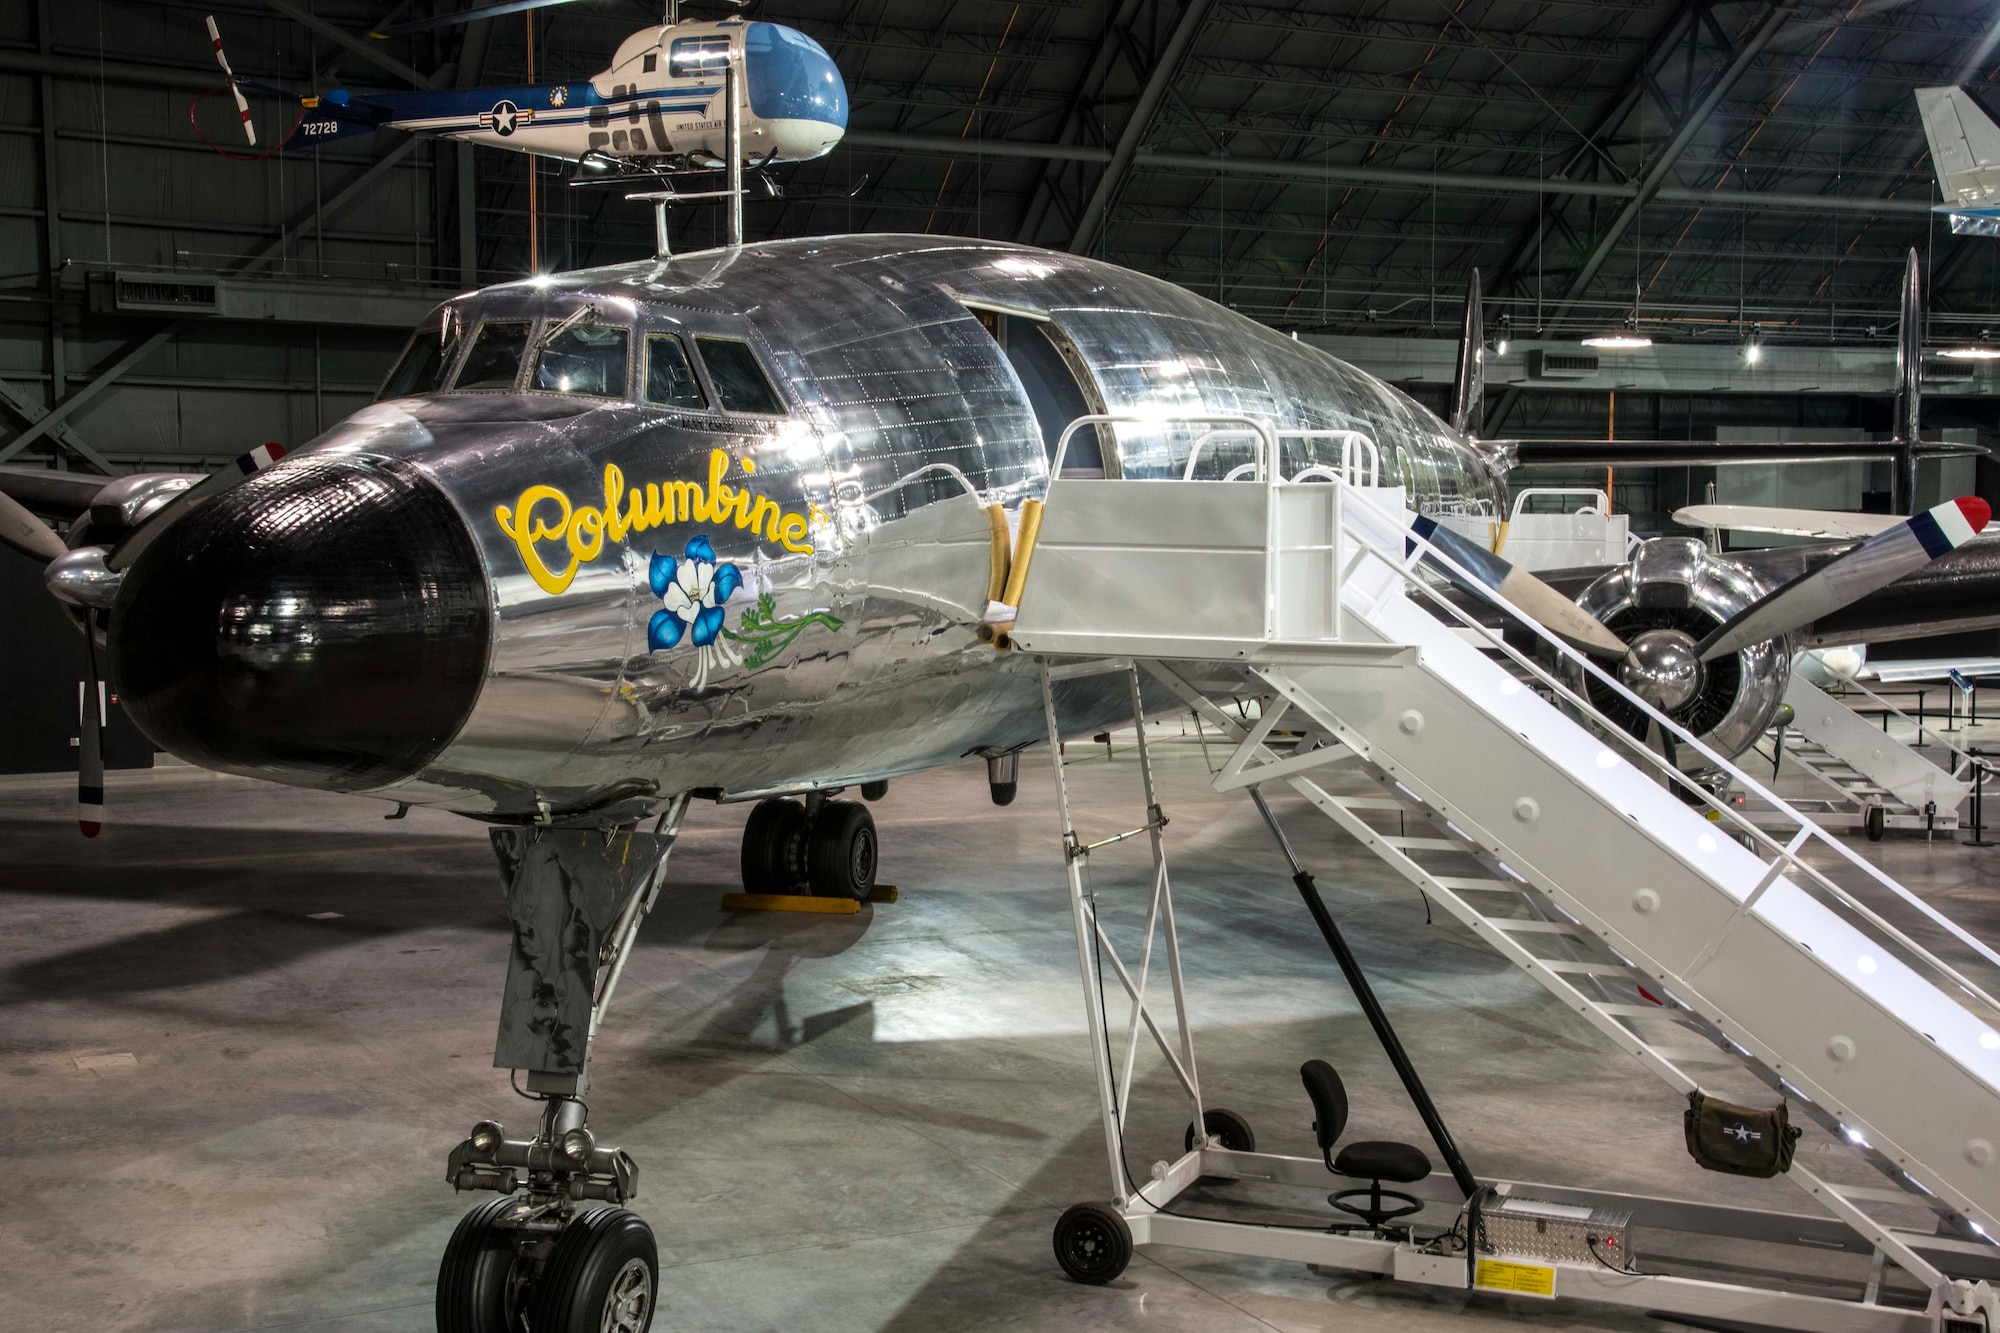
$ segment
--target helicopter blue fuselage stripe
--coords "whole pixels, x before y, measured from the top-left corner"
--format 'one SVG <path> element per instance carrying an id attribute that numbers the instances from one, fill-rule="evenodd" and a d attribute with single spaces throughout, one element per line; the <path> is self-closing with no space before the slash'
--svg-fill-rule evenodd
<path id="1" fill-rule="evenodd" d="M 453 133 L 482 129 L 481 117 L 489 115 L 500 102 L 511 102 L 518 110 L 534 113 L 521 129 L 573 126 L 586 123 L 596 111 L 606 128 L 616 128 L 619 121 L 654 112 L 676 115 L 703 112 L 721 88 L 717 86 L 656 89 L 616 98 L 603 98 L 589 82 L 574 85 L 543 85 L 421 92 L 372 94 L 338 101 L 331 95 L 320 98 L 319 113 L 336 119 L 375 126 L 409 126 L 416 123 L 428 132 Z M 568 89 L 560 106 L 549 103 L 551 91 L 559 88 Z"/>
<path id="2" fill-rule="evenodd" d="M 544 85 L 380 94 L 348 97 L 344 102 L 331 95 L 321 97 L 319 109 L 349 118 L 368 119 L 366 112 L 374 110 L 386 119 L 438 118 L 448 116 L 478 116 L 505 100 L 524 110 L 533 110 L 538 116 L 594 107 L 643 107 L 648 101 L 679 102 L 694 99 L 703 104 L 721 90 L 719 86 L 658 89 L 616 98 L 605 98 L 588 82 L 572 85 Z M 566 89 L 561 103 L 551 103 L 550 96 L 556 89 Z"/>

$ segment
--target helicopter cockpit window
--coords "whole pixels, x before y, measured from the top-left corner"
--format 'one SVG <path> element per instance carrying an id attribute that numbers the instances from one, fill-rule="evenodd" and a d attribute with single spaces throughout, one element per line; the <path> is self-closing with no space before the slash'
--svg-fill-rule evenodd
<path id="1" fill-rule="evenodd" d="M 719 73 L 727 63 L 731 38 L 721 35 L 677 38 L 672 42 L 669 52 L 669 75 L 675 78 L 689 77 L 707 73 Z"/>
<path id="2" fill-rule="evenodd" d="M 787 410 L 749 345 L 738 340 L 712 337 L 696 337 L 696 343 L 721 404 L 725 411 L 769 415 L 784 415 Z"/>
<path id="3" fill-rule="evenodd" d="M 670 333 L 649 334 L 647 341 L 646 399 L 654 403 L 697 410 L 708 407 L 705 395 L 691 365 L 685 345 L 678 335 Z"/>
<path id="4" fill-rule="evenodd" d="M 630 340 L 626 328 L 579 322 L 558 332 L 539 348 L 530 386 L 533 390 L 614 398 L 625 397 Z"/>
<path id="5" fill-rule="evenodd" d="M 447 346 L 440 328 L 427 328 L 417 333 L 383 385 L 377 401 L 421 395 L 437 391 L 457 345 L 456 340 Z"/>
<path id="6" fill-rule="evenodd" d="M 514 387 L 522 358 L 527 346 L 531 324 L 526 321 L 496 321 L 482 324 L 453 386 L 455 390 L 510 390 Z"/>

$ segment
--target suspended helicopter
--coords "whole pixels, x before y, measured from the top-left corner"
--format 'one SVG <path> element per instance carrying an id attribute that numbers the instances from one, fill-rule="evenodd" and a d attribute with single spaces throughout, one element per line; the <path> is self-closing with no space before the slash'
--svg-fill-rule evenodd
<path id="1" fill-rule="evenodd" d="M 722 169 L 729 156 L 729 105 L 738 108 L 742 166 L 753 169 L 812 160 L 831 151 L 847 129 L 848 103 L 845 85 L 831 57 L 813 38 L 785 25 L 742 19 L 682 20 L 671 5 L 662 24 L 641 29 L 622 41 L 605 70 L 587 80 L 454 90 L 361 93 L 343 89 L 307 96 L 235 76 L 213 16 L 207 19 L 209 35 L 250 146 L 258 142 L 246 91 L 287 101 L 299 109 L 298 120 L 281 147 L 312 148 L 388 129 L 472 143 L 571 162 L 605 180 Z M 500 4 L 396 27 L 376 36 L 458 24 L 564 2 L 541 0 L 533 4 Z"/>

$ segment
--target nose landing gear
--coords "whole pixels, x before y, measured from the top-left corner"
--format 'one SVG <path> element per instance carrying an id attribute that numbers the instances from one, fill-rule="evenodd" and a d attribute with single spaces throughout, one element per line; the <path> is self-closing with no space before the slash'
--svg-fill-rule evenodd
<path id="1" fill-rule="evenodd" d="M 670 804 L 655 834 L 591 828 L 496 828 L 492 834 L 513 927 L 513 947 L 495 1051 L 495 1066 L 526 1074 L 526 1094 L 543 1102 L 539 1126 L 530 1139 L 509 1139 L 497 1121 L 481 1121 L 450 1154 L 445 1175 L 455 1189 L 500 1192 L 465 1215 L 447 1246 L 437 1276 L 436 1311 L 438 1333 L 515 1333 L 524 1326 L 541 1333 L 647 1333 L 659 1296 L 657 1245 L 645 1220 L 623 1206 L 637 1194 L 638 1167 L 629 1152 L 597 1144 L 583 1099 L 593 1041 L 646 914 L 658 897 L 664 866 L 687 802 L 683 796 Z"/>

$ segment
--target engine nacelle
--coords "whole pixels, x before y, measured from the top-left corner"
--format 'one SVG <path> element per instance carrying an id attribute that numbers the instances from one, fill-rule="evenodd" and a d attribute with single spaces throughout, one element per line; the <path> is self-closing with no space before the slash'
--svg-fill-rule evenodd
<path id="1" fill-rule="evenodd" d="M 1788 639 L 1778 638 L 1703 664 L 1692 649 L 1706 634 L 1770 592 L 1746 568 L 1711 553 L 1701 540 L 1668 536 L 1641 542 L 1628 563 L 1597 578 L 1579 598 L 1579 605 L 1627 642 L 1632 650 L 1617 671 L 1624 685 L 1729 757 L 1748 749 L 1774 718 L 1788 683 L 1792 653 Z M 1610 718 L 1636 733 L 1643 733 L 1643 714 L 1593 678 L 1588 684 L 1591 701 Z"/>

